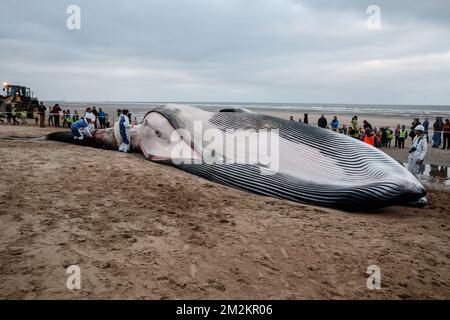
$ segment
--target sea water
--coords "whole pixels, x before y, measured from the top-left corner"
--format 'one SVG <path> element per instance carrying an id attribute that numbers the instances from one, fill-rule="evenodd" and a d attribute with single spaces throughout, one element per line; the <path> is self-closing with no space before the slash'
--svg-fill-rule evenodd
<path id="1" fill-rule="evenodd" d="M 224 108 L 246 108 L 257 112 L 262 110 L 271 111 L 285 111 L 295 113 L 321 113 L 351 115 L 369 114 L 381 116 L 392 116 L 403 117 L 407 120 L 416 117 L 424 118 L 429 117 L 432 122 L 436 116 L 441 116 L 445 118 L 450 118 L 450 106 L 440 105 L 426 106 L 428 105 L 380 105 L 358 104 L 329 104 L 307 103 L 271 103 L 207 102 L 142 102 L 124 101 L 114 102 L 102 101 L 104 102 L 94 101 L 66 102 L 61 101 L 46 101 L 47 107 L 59 102 L 63 110 L 68 109 L 72 111 L 75 109 L 80 112 L 89 106 L 96 106 L 98 111 L 100 107 L 112 117 L 115 118 L 117 109 L 128 109 L 132 114 L 132 119 L 139 121 L 143 118 L 146 112 L 156 107 L 166 105 L 170 103 L 186 104 L 204 109 L 210 111 L 217 111 Z"/>
<path id="2" fill-rule="evenodd" d="M 438 165 L 430 164 L 426 164 L 421 167 L 419 177 L 419 181 L 432 185 L 436 187 L 450 188 L 450 167 Z M 402 164 L 407 168 L 407 163 Z"/>

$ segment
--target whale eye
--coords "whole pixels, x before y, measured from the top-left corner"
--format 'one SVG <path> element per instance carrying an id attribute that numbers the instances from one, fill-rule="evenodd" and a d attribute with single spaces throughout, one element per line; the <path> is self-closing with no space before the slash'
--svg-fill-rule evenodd
<path id="1" fill-rule="evenodd" d="M 160 131 L 159 130 L 155 130 L 155 134 L 159 137 L 163 136 L 162 135 Z"/>

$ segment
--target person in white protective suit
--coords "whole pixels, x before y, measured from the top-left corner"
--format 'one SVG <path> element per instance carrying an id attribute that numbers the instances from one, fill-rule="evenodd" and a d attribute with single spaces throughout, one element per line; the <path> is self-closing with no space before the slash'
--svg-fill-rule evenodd
<path id="1" fill-rule="evenodd" d="M 95 128 L 96 116 L 92 113 L 92 109 L 89 107 L 87 107 L 84 116 L 85 119 L 91 119 L 91 120 L 88 127 L 91 132 L 95 130 Z"/>
<path id="2" fill-rule="evenodd" d="M 120 114 L 119 119 L 116 123 L 115 126 L 116 138 L 118 142 L 119 147 L 119 151 L 127 153 L 130 149 L 130 124 L 128 115 L 129 111 L 127 110 L 123 110 L 121 116 Z"/>
<path id="3" fill-rule="evenodd" d="M 418 178 L 420 171 L 422 164 L 423 166 L 424 159 L 427 153 L 427 140 L 424 134 L 425 129 L 422 125 L 418 125 L 415 129 L 416 135 L 413 140 L 412 146 L 409 151 L 408 164 L 408 170 L 414 175 Z"/>

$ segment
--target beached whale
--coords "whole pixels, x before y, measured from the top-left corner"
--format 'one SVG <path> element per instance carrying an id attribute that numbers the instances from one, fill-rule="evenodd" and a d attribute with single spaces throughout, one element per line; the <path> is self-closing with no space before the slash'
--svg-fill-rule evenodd
<path id="1" fill-rule="evenodd" d="M 352 138 L 332 131 L 301 123 L 258 114 L 242 109 L 226 109 L 219 112 L 210 112 L 184 105 L 170 105 L 163 107 L 158 107 L 148 112 L 140 125 L 131 129 L 131 142 L 133 150 L 142 152 L 149 160 L 174 166 L 180 169 L 218 183 L 263 195 L 281 198 L 303 203 L 349 210 L 365 210 L 395 205 L 424 204 L 426 192 L 423 186 L 412 174 L 396 161 L 384 153 L 371 146 Z M 117 129 L 95 130 L 94 139 L 87 139 L 86 143 L 90 146 L 117 149 Z M 69 133 L 57 133 L 46 136 L 51 140 L 72 142 Z"/>

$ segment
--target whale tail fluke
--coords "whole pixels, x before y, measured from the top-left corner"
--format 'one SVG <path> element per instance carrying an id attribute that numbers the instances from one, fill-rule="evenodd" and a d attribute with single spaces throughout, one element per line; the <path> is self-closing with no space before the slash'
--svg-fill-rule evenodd
<path id="1" fill-rule="evenodd" d="M 47 139 L 47 140 L 63 142 L 70 143 L 68 142 L 73 142 L 73 140 L 74 140 L 72 135 L 71 132 L 56 132 L 46 135 Z"/>
<path id="2" fill-rule="evenodd" d="M 39 136 L 12 136 L 0 137 L 0 140 L 5 141 L 24 141 L 29 140 L 40 141 L 47 140 L 47 135 L 43 135 Z"/>
<path id="3" fill-rule="evenodd" d="M 101 137 L 97 137 L 96 133 L 100 133 L 104 130 L 95 130 L 92 138 L 86 137 L 82 140 L 75 141 L 73 136 L 70 131 L 64 132 L 57 132 L 51 133 L 46 136 L 48 140 L 74 144 L 91 147 L 96 148 L 110 149 L 114 149 L 114 146 L 109 144 L 105 143 Z"/>

